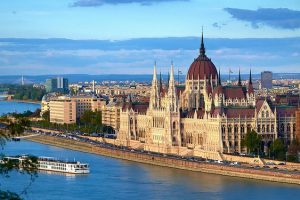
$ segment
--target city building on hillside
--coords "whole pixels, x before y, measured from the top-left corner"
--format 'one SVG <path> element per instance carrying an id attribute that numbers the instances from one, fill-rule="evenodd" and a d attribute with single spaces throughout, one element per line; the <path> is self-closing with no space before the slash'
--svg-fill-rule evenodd
<path id="1" fill-rule="evenodd" d="M 92 95 L 78 95 L 76 96 L 60 96 L 44 97 L 41 104 L 41 109 L 43 113 L 48 109 L 50 112 L 50 121 L 52 117 L 52 122 L 57 123 L 76 123 L 84 113 L 84 112 L 88 110 L 97 111 L 101 111 L 106 104 L 106 100 Z M 69 118 L 62 118 L 62 115 L 58 116 L 57 112 L 58 113 L 62 113 L 63 112 L 68 116 L 72 116 L 72 120 L 69 120 Z M 66 105 L 63 102 L 67 103 L 72 104 L 72 109 L 67 109 L 62 105 Z M 73 115 L 75 112 L 75 120 L 73 119 Z M 74 112 L 73 107 L 73 105 L 75 110 Z M 60 106 L 56 105 L 60 104 Z M 60 120 L 63 119 L 65 120 Z"/>
<path id="2" fill-rule="evenodd" d="M 125 103 L 120 113 L 120 126 L 117 141 L 124 145 L 137 146 L 146 150 L 164 153 L 175 153 L 183 155 L 190 155 L 214 158 L 216 159 L 220 158 L 220 153 L 246 152 L 246 148 L 241 144 L 248 131 L 255 130 L 262 138 L 261 150 L 267 153 L 272 142 L 278 137 L 282 137 L 288 145 L 295 137 L 296 129 L 295 112 L 295 107 L 285 106 L 275 106 L 268 98 L 257 99 L 253 87 L 251 69 L 247 86 L 242 84 L 241 76 L 239 76 L 237 84 L 223 86 L 220 79 L 220 72 L 218 73 L 216 68 L 211 59 L 207 57 L 202 34 L 201 46 L 198 57 L 191 64 L 186 77 L 185 85 L 178 87 L 175 85 L 173 64 L 171 65 L 170 78 L 167 86 L 162 84 L 161 79 L 157 79 L 156 64 L 154 70 L 149 104 L 146 108 L 137 106 L 130 102 Z"/>
<path id="3" fill-rule="evenodd" d="M 68 79 L 62 77 L 59 77 L 55 78 L 47 79 L 45 83 L 46 92 L 55 92 L 64 93 L 68 93 L 69 91 Z"/>
<path id="4" fill-rule="evenodd" d="M 64 124 L 71 124 L 76 123 L 76 102 L 71 100 L 72 99 L 62 96 L 64 97 L 59 97 L 56 99 L 55 100 L 51 100 L 49 104 L 50 110 L 50 121 L 51 123 Z"/>
<path id="5" fill-rule="evenodd" d="M 272 82 L 273 76 L 271 71 L 265 71 L 261 72 L 261 89 L 271 89 L 272 87 Z"/>

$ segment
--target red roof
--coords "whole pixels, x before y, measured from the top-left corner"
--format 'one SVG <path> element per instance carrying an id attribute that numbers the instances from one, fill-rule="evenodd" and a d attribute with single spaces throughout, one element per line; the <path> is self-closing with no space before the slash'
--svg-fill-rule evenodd
<path id="1" fill-rule="evenodd" d="M 229 98 L 233 99 L 238 98 L 236 99 L 241 99 L 246 98 L 246 94 L 247 92 L 245 88 L 246 87 L 240 86 L 232 86 L 226 87 L 227 86 L 223 87 L 224 95 L 225 95 L 225 99 L 229 99 Z"/>
<path id="2" fill-rule="evenodd" d="M 260 99 L 256 101 L 256 106 L 258 112 L 261 108 L 265 100 L 261 99 Z"/>
<path id="3" fill-rule="evenodd" d="M 251 118 L 255 116 L 255 109 L 253 108 L 225 108 L 225 113 L 228 119 L 229 118 L 239 118 L 237 117 L 245 118 L 245 117 L 247 118 Z"/>
<path id="4" fill-rule="evenodd" d="M 196 58 L 192 64 L 191 64 L 187 74 L 187 80 L 196 80 L 200 79 L 203 80 L 206 76 L 206 79 L 210 78 L 212 75 L 212 79 L 217 79 L 218 74 L 215 66 L 212 62 L 208 57 L 204 55 L 200 55 L 197 59 Z"/>
<path id="5" fill-rule="evenodd" d="M 223 94 L 223 87 L 220 85 L 219 85 L 214 89 L 213 94 L 213 98 L 216 94 L 220 95 L 218 94 Z"/>
<path id="6" fill-rule="evenodd" d="M 252 93 L 253 94 L 254 93 L 254 89 L 252 84 L 249 84 L 248 87 L 248 93 L 251 94 Z"/>
<path id="7" fill-rule="evenodd" d="M 126 111 L 128 108 L 128 110 L 133 109 L 133 111 L 140 113 L 146 113 L 147 110 L 149 106 L 149 104 L 141 104 L 129 103 L 125 103 L 122 108 L 123 111 Z"/>

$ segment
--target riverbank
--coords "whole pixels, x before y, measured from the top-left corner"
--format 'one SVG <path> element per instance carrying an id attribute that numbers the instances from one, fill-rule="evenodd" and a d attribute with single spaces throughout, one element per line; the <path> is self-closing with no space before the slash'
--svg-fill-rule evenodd
<path id="1" fill-rule="evenodd" d="M 37 104 L 41 104 L 41 101 L 27 100 L 20 100 L 16 99 L 12 99 L 10 100 L 6 100 L 4 101 L 13 102 L 24 103 Z"/>
<path id="2" fill-rule="evenodd" d="M 54 137 L 42 135 L 39 135 L 34 137 L 26 138 L 26 140 L 59 147 L 79 151 L 120 159 L 137 162 L 148 164 L 174 168 L 192 171 L 215 174 L 227 176 L 260 180 L 284 183 L 296 184 L 300 185 L 300 174 L 291 174 L 287 173 L 246 168 L 214 164 L 202 162 L 196 162 L 180 159 L 171 158 L 150 154 L 140 153 L 128 151 L 124 151 L 119 149 L 114 149 L 101 147 L 93 145 L 88 143 L 61 138 Z"/>

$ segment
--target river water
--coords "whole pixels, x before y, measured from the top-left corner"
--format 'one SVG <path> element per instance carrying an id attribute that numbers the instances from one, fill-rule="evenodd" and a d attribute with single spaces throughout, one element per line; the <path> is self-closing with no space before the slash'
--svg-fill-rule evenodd
<path id="1" fill-rule="evenodd" d="M 74 151 L 50 146 L 27 141 L 7 143 L 1 151 L 7 155 L 28 154 L 33 154 L 39 156 L 49 156 L 69 160 L 75 159 L 90 164 L 91 173 L 87 175 L 80 175 L 74 176 L 62 174 L 52 174 L 44 172 L 40 172 L 35 180 L 29 188 L 27 193 L 25 199 L 39 200 L 41 199 L 50 200 L 63 199 L 61 200 L 102 199 L 182 199 L 223 200 L 233 200 L 246 199 L 263 200 L 270 199 L 274 200 L 291 199 L 300 200 L 300 186 L 252 180 L 200 173 L 161 167 L 120 160 L 107 157 Z M 19 192 L 29 183 L 29 177 L 15 172 L 8 178 L 0 177 L 1 189 L 7 189 Z"/>
<path id="2" fill-rule="evenodd" d="M 1 101 L 1 97 L 0 100 L 0 116 L 6 113 L 15 112 L 17 112 L 21 113 L 28 110 L 33 111 L 37 110 L 36 109 L 41 107 L 40 104 L 30 103 L 17 102 L 9 101 Z"/>

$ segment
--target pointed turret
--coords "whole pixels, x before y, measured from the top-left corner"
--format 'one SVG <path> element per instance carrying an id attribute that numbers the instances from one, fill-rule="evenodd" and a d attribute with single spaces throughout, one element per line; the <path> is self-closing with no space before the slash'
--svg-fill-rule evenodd
<path id="1" fill-rule="evenodd" d="M 160 70 L 160 74 L 159 87 L 159 93 L 160 95 L 163 91 L 162 77 L 161 71 Z"/>
<path id="2" fill-rule="evenodd" d="M 156 108 L 159 107 L 159 96 L 157 77 L 156 67 L 156 63 L 155 61 L 154 66 L 153 77 L 151 90 L 150 103 L 150 109 Z"/>
<path id="3" fill-rule="evenodd" d="M 203 36 L 203 26 L 202 28 L 202 32 L 201 43 L 199 53 L 200 51 L 200 56 L 205 56 L 205 50 Z"/>
<path id="4" fill-rule="evenodd" d="M 174 72 L 173 61 L 171 65 L 170 75 L 168 91 L 168 100 L 169 110 L 174 112 L 177 111 L 177 98 L 175 88 Z"/>
<path id="5" fill-rule="evenodd" d="M 248 88 L 248 92 L 249 94 L 254 93 L 254 89 L 252 83 L 252 77 L 251 68 L 250 70 L 249 81 Z"/>
<path id="6" fill-rule="evenodd" d="M 250 69 L 249 82 L 249 84 L 252 84 L 252 76 L 251 69 Z"/>
<path id="7" fill-rule="evenodd" d="M 223 85 L 221 83 L 221 79 L 220 68 L 219 68 L 218 81 L 218 86 L 219 86 Z"/>
<path id="8" fill-rule="evenodd" d="M 238 82 L 238 86 L 242 86 L 241 78 L 240 69 L 239 70 L 239 75 Z"/>

